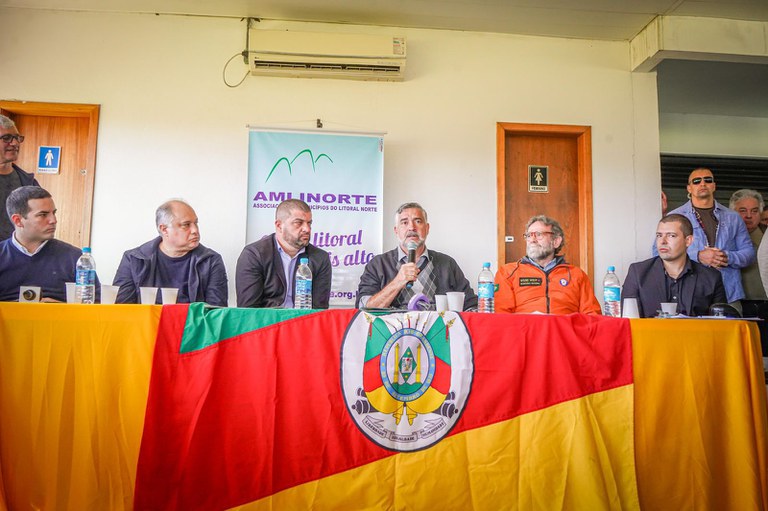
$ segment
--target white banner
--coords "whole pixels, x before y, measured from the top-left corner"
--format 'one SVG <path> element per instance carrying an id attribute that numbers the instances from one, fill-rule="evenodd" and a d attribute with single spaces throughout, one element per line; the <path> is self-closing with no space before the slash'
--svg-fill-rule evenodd
<path id="1" fill-rule="evenodd" d="M 316 133 L 271 130 L 251 127 L 249 142 L 249 164 L 247 234 L 245 243 L 250 243 L 274 232 L 275 209 L 280 202 L 289 198 L 297 198 L 306 202 L 313 211 L 313 219 L 311 243 L 315 246 L 329 252 L 333 271 L 330 303 L 332 307 L 353 307 L 361 274 L 365 264 L 382 251 L 383 138 L 381 134 L 366 134 Z"/>

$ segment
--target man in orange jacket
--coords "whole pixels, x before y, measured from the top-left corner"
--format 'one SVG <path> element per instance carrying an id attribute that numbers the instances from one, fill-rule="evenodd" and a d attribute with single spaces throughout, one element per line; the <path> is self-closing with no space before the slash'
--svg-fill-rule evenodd
<path id="1" fill-rule="evenodd" d="M 558 222 L 544 215 L 539 215 L 531 218 L 527 223 L 525 237 L 527 255 L 517 262 L 506 264 L 499 269 L 494 280 L 499 287 L 495 295 L 496 312 L 528 313 L 539 312 L 543 313 L 566 314 L 578 312 L 589 314 L 601 314 L 600 306 L 596 298 L 588 276 L 578 267 L 568 264 L 559 254 L 565 244 L 563 231 Z"/>

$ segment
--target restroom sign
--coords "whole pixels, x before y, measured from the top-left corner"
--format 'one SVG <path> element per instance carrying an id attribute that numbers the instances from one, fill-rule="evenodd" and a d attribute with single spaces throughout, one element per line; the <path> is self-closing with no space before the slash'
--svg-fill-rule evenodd
<path id="1" fill-rule="evenodd" d="M 528 165 L 528 174 L 529 180 L 528 191 L 536 193 L 548 193 L 548 166 L 544 166 Z"/>
<path id="2" fill-rule="evenodd" d="M 39 146 L 38 155 L 38 167 L 37 172 L 44 174 L 59 174 L 61 147 L 59 146 Z"/>

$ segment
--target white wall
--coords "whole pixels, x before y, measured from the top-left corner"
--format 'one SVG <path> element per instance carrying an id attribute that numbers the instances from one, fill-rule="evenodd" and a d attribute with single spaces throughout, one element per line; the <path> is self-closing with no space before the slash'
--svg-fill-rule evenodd
<path id="1" fill-rule="evenodd" d="M 669 153 L 703 155 L 768 157 L 768 118 L 733 116 L 692 114 L 661 113 L 659 119 L 661 138 L 660 142 L 662 152 Z"/>
<path id="2" fill-rule="evenodd" d="M 262 27 L 404 35 L 408 38 L 407 81 L 392 83 L 250 77 L 237 89 L 226 88 L 220 76 L 226 60 L 243 49 L 246 23 L 234 19 L 58 12 L 0 8 L 0 48 L 4 48 L 0 99 L 101 104 L 92 241 L 102 280 L 111 280 L 123 251 L 155 236 L 152 212 L 167 197 L 184 197 L 195 207 L 201 220 L 203 243 L 223 254 L 234 290 L 234 266 L 245 239 L 247 123 L 311 129 L 315 118 L 323 119 L 327 128 L 386 131 L 384 209 L 389 213 L 405 200 L 418 200 L 428 209 L 431 225 L 429 247 L 452 254 L 473 282 L 483 261 L 496 259 L 496 122 L 514 122 L 591 125 L 593 142 L 595 280 L 599 282 L 607 265 L 615 264 L 621 277 L 631 262 L 648 256 L 651 242 L 659 208 L 658 123 L 655 75 L 630 74 L 628 43 L 560 39 L 481 33 L 267 22 Z M 236 83 L 246 69 L 238 58 L 228 77 Z M 386 227 L 385 247 L 394 241 Z"/>

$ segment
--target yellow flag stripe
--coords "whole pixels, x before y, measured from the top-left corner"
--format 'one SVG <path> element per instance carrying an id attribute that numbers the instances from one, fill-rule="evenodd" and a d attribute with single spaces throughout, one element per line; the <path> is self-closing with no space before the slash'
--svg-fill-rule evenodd
<path id="1" fill-rule="evenodd" d="M 696 330 L 696 339 L 691 339 L 690 321 L 632 320 L 635 386 L 636 448 L 639 462 L 637 469 L 641 500 L 645 509 L 768 509 L 768 476 L 766 469 L 768 419 L 766 415 L 765 384 L 760 371 L 749 369 L 762 366 L 758 329 L 754 323 L 712 320 Z"/>
<path id="2" fill-rule="evenodd" d="M 0 452 L 2 456 L 2 475 L 14 484 L 4 489 L 8 509 L 131 509 L 136 472 L 136 464 L 143 427 L 155 338 L 161 310 L 160 306 L 117 305 L 101 306 L 54 304 L 3 304 L 0 320 L 0 376 L 0 406 L 5 420 L 12 417 L 12 427 L 0 427 Z"/>
<path id="3" fill-rule="evenodd" d="M 452 509 L 504 509 L 519 510 L 542 509 L 587 509 L 592 510 L 639 509 L 634 467 L 632 415 L 632 384 L 563 403 L 506 421 L 448 437 L 432 448 L 414 453 L 403 453 L 330 477 L 302 485 L 235 509 L 242 511 L 260 511 L 288 509 L 334 510 L 339 509 L 430 509 L 436 506 Z"/>

